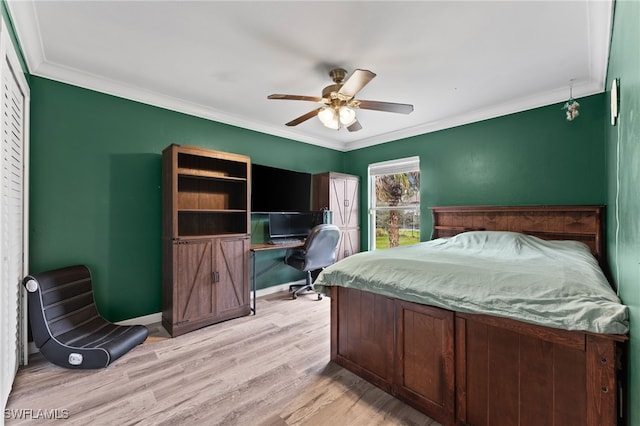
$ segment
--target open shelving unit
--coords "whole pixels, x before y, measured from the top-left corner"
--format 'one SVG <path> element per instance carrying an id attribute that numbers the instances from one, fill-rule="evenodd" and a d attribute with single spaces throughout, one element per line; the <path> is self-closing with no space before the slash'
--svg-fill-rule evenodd
<path id="1" fill-rule="evenodd" d="M 250 159 L 246 156 L 190 146 L 170 145 L 163 152 L 163 326 L 174 336 L 217 322 L 250 313 L 248 278 L 248 257 L 250 242 L 250 204 L 251 170 Z"/>

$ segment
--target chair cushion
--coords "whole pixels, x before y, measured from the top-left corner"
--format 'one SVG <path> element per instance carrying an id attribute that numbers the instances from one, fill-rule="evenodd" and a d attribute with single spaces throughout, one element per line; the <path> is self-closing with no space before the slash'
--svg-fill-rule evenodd
<path id="1" fill-rule="evenodd" d="M 305 269 L 305 261 L 306 263 L 305 253 L 304 249 L 298 248 L 294 249 L 290 249 L 287 254 L 284 261 L 287 264 L 299 270 L 304 271 Z"/>

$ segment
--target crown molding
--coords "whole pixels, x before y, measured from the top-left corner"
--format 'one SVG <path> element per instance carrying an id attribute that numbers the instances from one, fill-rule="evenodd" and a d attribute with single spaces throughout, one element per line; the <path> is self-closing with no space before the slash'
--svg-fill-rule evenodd
<path id="1" fill-rule="evenodd" d="M 565 101 L 567 97 L 567 85 L 551 91 L 517 99 L 487 108 L 464 112 L 450 118 L 430 122 L 409 128 L 344 143 L 306 135 L 285 128 L 247 120 L 210 107 L 145 89 L 67 67 L 48 61 L 44 52 L 44 44 L 38 26 L 38 18 L 33 1 L 6 0 L 30 74 L 110 95 L 174 111 L 250 130 L 340 151 L 349 151 L 485 120 Z M 613 2 L 589 2 L 588 17 L 597 34 L 610 34 L 606 41 L 589 33 L 592 58 L 608 57 L 612 26 Z M 573 88 L 573 94 L 575 98 L 601 93 L 605 90 L 605 84 L 607 64 L 591 60 L 587 82 L 578 82 Z M 603 13 L 609 19 L 602 19 Z"/>
<path id="2" fill-rule="evenodd" d="M 359 149 L 391 141 L 395 141 L 477 122 L 525 111 L 558 103 L 565 102 L 569 96 L 569 89 L 568 85 L 552 91 L 517 99 L 487 108 L 465 112 L 450 118 L 434 121 L 400 131 L 386 134 L 364 140 L 351 142 L 345 145 L 345 151 Z M 588 96 L 604 92 L 603 84 L 597 81 L 574 85 L 573 94 L 575 98 Z"/>

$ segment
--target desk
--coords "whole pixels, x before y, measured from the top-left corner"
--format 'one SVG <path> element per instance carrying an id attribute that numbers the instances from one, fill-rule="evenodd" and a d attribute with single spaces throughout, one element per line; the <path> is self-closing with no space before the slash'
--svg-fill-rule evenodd
<path id="1" fill-rule="evenodd" d="M 272 250 L 288 249 L 289 248 L 300 247 L 304 245 L 303 241 L 289 244 L 273 244 L 265 243 L 251 244 L 250 249 L 251 256 L 252 260 L 252 282 L 251 286 L 253 297 L 251 311 L 252 309 L 254 316 L 256 313 L 256 262 L 255 260 L 256 256 L 256 252 Z"/>

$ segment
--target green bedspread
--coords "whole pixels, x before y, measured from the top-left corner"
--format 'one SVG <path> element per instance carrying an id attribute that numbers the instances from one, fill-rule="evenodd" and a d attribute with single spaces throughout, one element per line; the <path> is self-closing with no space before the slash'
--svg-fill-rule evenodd
<path id="1" fill-rule="evenodd" d="M 490 314 L 555 328 L 613 334 L 626 334 L 628 330 L 628 310 L 613 291 L 593 255 L 585 244 L 575 241 L 546 241 L 535 237 L 512 232 L 476 231 L 407 246 L 361 253 L 350 256 L 325 269 L 314 283 L 315 289 L 326 294 L 329 286 L 334 285 L 360 289 L 401 299 L 461 312 Z"/>

